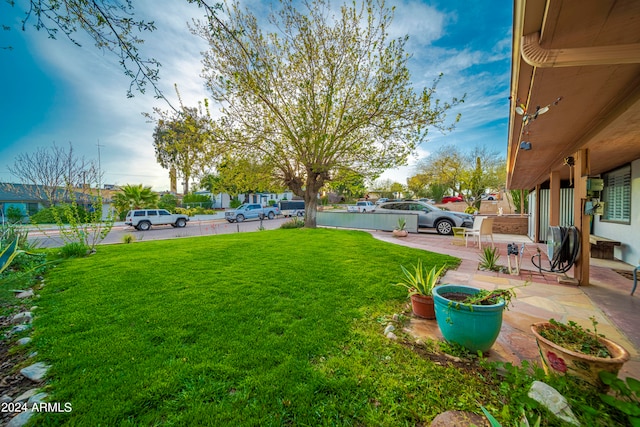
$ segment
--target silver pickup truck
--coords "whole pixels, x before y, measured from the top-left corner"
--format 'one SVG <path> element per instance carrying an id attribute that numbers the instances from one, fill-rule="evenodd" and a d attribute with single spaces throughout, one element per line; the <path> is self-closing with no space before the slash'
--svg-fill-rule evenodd
<path id="1" fill-rule="evenodd" d="M 376 205 L 373 202 L 369 201 L 358 201 L 355 205 L 347 206 L 347 211 L 352 213 L 357 212 L 363 213 L 367 212 L 371 212 L 375 209 Z"/>
<path id="2" fill-rule="evenodd" d="M 253 219 L 257 218 L 262 219 L 266 218 L 271 219 L 275 218 L 276 215 L 279 215 L 279 208 L 275 206 L 271 207 L 262 207 L 261 204 L 256 203 L 254 204 L 244 204 L 233 210 L 229 210 L 225 212 L 225 219 L 230 223 L 236 222 L 241 222 L 247 219 Z"/>

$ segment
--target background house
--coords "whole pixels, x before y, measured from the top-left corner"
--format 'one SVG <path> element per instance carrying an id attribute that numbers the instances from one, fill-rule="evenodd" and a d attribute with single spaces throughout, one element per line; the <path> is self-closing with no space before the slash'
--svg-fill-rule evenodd
<path id="1" fill-rule="evenodd" d="M 0 183 L 0 218 L 8 218 L 8 212 L 12 209 L 19 210 L 23 217 L 23 222 L 27 222 L 29 216 L 33 215 L 42 209 L 50 205 L 49 201 L 46 195 L 39 186 L 24 184 Z M 72 196 L 79 205 L 83 205 L 88 209 L 92 209 L 93 202 L 95 198 L 95 190 L 88 192 L 81 189 L 76 189 Z M 102 190 L 101 195 L 103 197 L 102 218 L 106 220 L 111 210 L 110 202 L 113 191 L 109 190 Z M 60 188 L 57 192 L 59 200 L 63 203 L 71 203 L 71 198 L 65 189 Z"/>
<path id="2" fill-rule="evenodd" d="M 25 217 L 35 214 L 46 205 L 46 196 L 37 187 L 23 184 L 16 184 L 0 183 L 0 208 L 1 216 L 6 219 L 11 209 L 17 210 Z"/>

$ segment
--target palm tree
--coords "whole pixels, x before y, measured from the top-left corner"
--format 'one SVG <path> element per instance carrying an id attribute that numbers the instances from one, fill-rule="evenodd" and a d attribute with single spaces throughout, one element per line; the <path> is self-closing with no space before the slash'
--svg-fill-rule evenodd
<path id="1" fill-rule="evenodd" d="M 159 196 L 151 190 L 151 187 L 145 187 L 141 184 L 135 185 L 127 184 L 120 188 L 120 192 L 116 193 L 113 197 L 112 201 L 114 206 L 121 215 L 131 209 L 137 209 L 157 207 Z"/>

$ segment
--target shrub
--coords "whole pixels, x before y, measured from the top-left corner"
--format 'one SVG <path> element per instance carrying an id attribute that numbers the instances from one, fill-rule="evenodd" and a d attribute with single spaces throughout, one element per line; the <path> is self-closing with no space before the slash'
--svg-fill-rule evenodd
<path id="1" fill-rule="evenodd" d="M 42 209 L 30 217 L 30 222 L 34 224 L 56 224 L 59 222 L 63 224 L 69 224 L 69 218 L 66 211 L 74 208 L 70 205 L 60 205 L 58 206 L 53 206 L 48 208 Z M 77 208 L 78 220 L 82 222 L 87 221 L 88 214 L 84 208 L 77 206 Z"/>
<path id="2" fill-rule="evenodd" d="M 10 206 L 6 211 L 7 219 L 8 217 L 9 222 L 14 223 L 16 223 L 21 222 L 22 218 L 24 215 L 22 211 L 22 210 L 15 206 Z"/>
<path id="3" fill-rule="evenodd" d="M 234 209 L 238 207 L 243 203 L 238 200 L 239 199 L 232 199 L 230 202 L 230 208 Z"/>
<path id="4" fill-rule="evenodd" d="M 33 224 L 55 224 L 56 220 L 54 216 L 53 210 L 57 210 L 60 217 L 62 217 L 62 209 L 59 207 L 50 207 L 48 208 L 42 209 L 33 215 L 30 216 L 30 222 Z"/>
<path id="5" fill-rule="evenodd" d="M 191 193 L 184 196 L 182 202 L 183 206 L 186 205 L 191 205 L 188 207 L 194 207 L 211 208 L 212 204 L 212 200 L 211 200 L 210 196 L 203 195 Z"/>
<path id="6" fill-rule="evenodd" d="M 215 214 L 215 211 L 212 209 L 204 207 L 194 207 L 189 210 L 192 212 L 192 216 L 197 214 L 202 215 L 206 215 Z"/>
<path id="7" fill-rule="evenodd" d="M 128 244 L 132 243 L 135 239 L 135 238 L 136 237 L 129 233 L 130 234 L 125 234 L 122 238 L 123 243 Z"/>
<path id="8" fill-rule="evenodd" d="M 286 229 L 303 228 L 304 226 L 304 220 L 296 217 L 292 218 L 292 219 L 281 224 L 280 228 L 282 229 Z"/>
<path id="9" fill-rule="evenodd" d="M 468 206 L 465 210 L 464 212 L 468 214 L 472 214 L 472 215 L 477 213 L 479 209 L 474 206 Z"/>
<path id="10" fill-rule="evenodd" d="M 158 203 L 158 208 L 163 209 L 165 209 L 171 212 L 175 212 L 175 210 L 177 206 L 177 197 L 171 194 L 164 194 L 160 199 Z"/>
<path id="11" fill-rule="evenodd" d="M 61 249 L 60 253 L 63 258 L 78 257 L 82 257 L 87 255 L 89 251 L 89 247 L 81 242 L 71 242 L 64 245 Z"/>
<path id="12" fill-rule="evenodd" d="M 180 214 L 189 215 L 187 216 L 192 216 L 196 214 L 196 209 L 194 208 L 184 208 L 178 207 L 176 208 L 175 209 L 175 213 Z"/>
<path id="13" fill-rule="evenodd" d="M 520 211 L 522 196 L 524 196 L 524 209 L 525 213 L 528 212 L 528 195 L 529 191 L 524 189 L 521 193 L 521 190 L 511 190 L 510 193 L 514 206 L 514 211 L 517 213 L 522 213 Z"/>
<path id="14" fill-rule="evenodd" d="M 90 211 L 77 203 L 75 192 L 69 190 L 71 203 L 61 206 L 62 213 L 56 210 L 52 210 L 62 241 L 66 244 L 75 243 L 88 249 L 95 252 L 96 245 L 105 238 L 112 228 L 114 220 L 112 215 L 109 215 L 107 219 L 102 219 L 103 205 L 103 200 L 101 196 L 91 193 L 83 195 L 91 201 Z"/>

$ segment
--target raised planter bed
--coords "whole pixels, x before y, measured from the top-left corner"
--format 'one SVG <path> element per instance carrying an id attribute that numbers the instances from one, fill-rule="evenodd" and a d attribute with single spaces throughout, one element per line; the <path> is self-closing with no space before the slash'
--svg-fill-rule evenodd
<path id="1" fill-rule="evenodd" d="M 518 215 L 504 215 L 500 216 L 496 215 L 490 215 L 494 218 L 493 231 L 494 234 L 502 234 L 527 235 L 528 229 L 528 216 L 522 216 Z"/>

